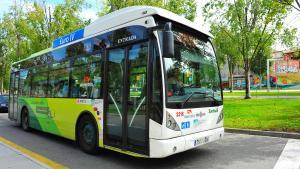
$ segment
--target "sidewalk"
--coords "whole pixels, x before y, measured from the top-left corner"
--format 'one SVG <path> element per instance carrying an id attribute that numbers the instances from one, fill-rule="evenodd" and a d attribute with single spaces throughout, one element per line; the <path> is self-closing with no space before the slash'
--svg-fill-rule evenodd
<path id="1" fill-rule="evenodd" d="M 300 96 L 253 96 L 250 98 L 262 98 L 266 99 L 264 98 L 275 99 L 300 99 Z M 225 98 L 243 98 L 246 96 L 222 96 Z"/>
<path id="2" fill-rule="evenodd" d="M 0 168 L 7 169 L 7 168 L 18 169 L 50 169 L 47 166 L 35 160 L 28 156 L 13 148 L 9 146 L 4 144 L 5 143 L 0 142 Z"/>

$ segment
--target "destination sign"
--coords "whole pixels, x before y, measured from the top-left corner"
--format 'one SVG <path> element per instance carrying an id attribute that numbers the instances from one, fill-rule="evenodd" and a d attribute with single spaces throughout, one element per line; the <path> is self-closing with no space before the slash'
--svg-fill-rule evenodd
<path id="1" fill-rule="evenodd" d="M 52 42 L 52 47 L 55 48 L 68 43 L 75 41 L 79 39 L 83 38 L 84 34 L 84 29 L 80 29 L 80 30 L 75 31 L 69 34 L 63 36 L 56 39 Z"/>

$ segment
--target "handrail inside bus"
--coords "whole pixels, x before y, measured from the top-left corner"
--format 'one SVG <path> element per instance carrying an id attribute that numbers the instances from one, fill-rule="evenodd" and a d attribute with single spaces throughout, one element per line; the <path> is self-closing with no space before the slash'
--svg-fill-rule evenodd
<path id="1" fill-rule="evenodd" d="M 109 94 L 111 98 L 114 103 L 115 107 L 116 107 L 121 120 L 122 120 L 122 115 L 118 107 L 116 102 L 111 94 Z"/>
<path id="2" fill-rule="evenodd" d="M 145 100 L 145 97 L 143 97 L 143 98 L 135 111 L 135 112 L 130 122 L 129 126 L 130 128 L 136 115 L 141 106 Z"/>

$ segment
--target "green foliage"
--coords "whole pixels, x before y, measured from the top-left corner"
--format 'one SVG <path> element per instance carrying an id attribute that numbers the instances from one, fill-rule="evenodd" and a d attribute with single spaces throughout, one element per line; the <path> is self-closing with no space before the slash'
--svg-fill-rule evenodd
<path id="1" fill-rule="evenodd" d="M 166 2 L 163 0 L 106 0 L 102 2 L 104 7 L 101 9 L 103 10 L 98 13 L 99 16 L 102 16 L 106 14 L 117 10 L 123 8 L 131 6 L 142 5 L 153 6 L 163 8 L 171 11 L 179 15 L 181 15 L 192 21 L 195 19 L 196 15 L 196 9 L 197 5 L 195 0 L 169 0 Z"/>
<path id="2" fill-rule="evenodd" d="M 255 54 L 254 60 L 253 58 L 251 62 L 250 65 L 251 63 L 251 68 L 252 72 L 260 76 L 260 77 L 266 73 L 267 69 L 267 64 L 266 66 L 267 60 L 267 59 L 271 57 L 271 49 L 270 47 L 268 51 L 266 51 L 260 50 L 257 54 L 256 56 Z"/>
<path id="3" fill-rule="evenodd" d="M 0 62 L 0 92 L 3 90 L 2 85 L 3 83 L 6 90 L 8 88 L 9 78 L 9 73 L 10 65 L 14 62 L 27 57 L 31 54 L 35 53 L 51 46 L 52 41 L 58 37 L 83 27 L 89 23 L 90 21 L 83 20 L 79 15 L 83 7 L 86 5 L 85 0 L 65 0 L 64 3 L 58 5 L 52 10 L 44 4 L 47 1 L 34 1 L 29 11 L 25 6 L 29 2 L 25 0 L 21 0 L 11 6 L 9 11 L 2 16 L 2 20 L 0 20 Z"/>
<path id="4" fill-rule="evenodd" d="M 283 29 L 283 22 L 285 18 L 290 10 L 289 6 L 283 4 L 278 1 L 270 0 L 254 0 L 250 1 L 238 0 L 215 0 L 207 3 L 204 8 L 204 17 L 211 22 L 213 26 L 217 26 L 219 30 L 223 30 L 227 34 L 225 39 L 224 34 L 214 32 L 217 41 L 224 41 L 215 43 L 218 44 L 223 43 L 230 44 L 230 48 L 235 48 L 237 50 L 235 55 L 241 58 L 244 70 L 245 70 L 246 90 L 246 98 L 250 98 L 250 84 L 246 82 L 249 81 L 249 73 L 252 69 L 251 64 L 252 63 L 261 56 L 268 56 L 268 51 L 276 39 L 279 39 Z M 288 41 L 293 38 L 286 38 Z"/>
<path id="5" fill-rule="evenodd" d="M 297 30 L 296 28 L 292 29 L 284 29 L 283 33 L 280 38 L 281 38 L 282 44 L 283 44 L 287 47 L 289 48 L 294 47 L 295 44 L 294 43 L 296 38 Z"/>

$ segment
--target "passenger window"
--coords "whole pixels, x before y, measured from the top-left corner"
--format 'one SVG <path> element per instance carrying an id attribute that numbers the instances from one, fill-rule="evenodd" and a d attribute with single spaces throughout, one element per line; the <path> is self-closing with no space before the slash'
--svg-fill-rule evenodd
<path id="1" fill-rule="evenodd" d="M 22 89 L 21 91 L 21 95 L 24 96 L 30 96 L 31 80 L 31 71 L 28 69 L 22 69 L 20 72 L 20 89 Z"/>
<path id="2" fill-rule="evenodd" d="M 73 67 L 71 85 L 71 97 L 76 98 L 91 98 L 95 99 L 100 98 L 100 96 L 102 84 L 101 70 L 100 63 L 93 63 L 87 65 L 75 66 Z"/>
<path id="3" fill-rule="evenodd" d="M 49 97 L 68 97 L 69 85 L 69 70 L 68 68 L 65 68 L 61 69 L 51 70 L 49 73 Z"/>
<path id="4" fill-rule="evenodd" d="M 48 76 L 46 72 L 39 72 L 38 68 L 33 76 L 31 91 L 31 96 L 36 97 L 46 97 L 47 95 L 47 82 L 48 78 L 47 78 Z"/>

